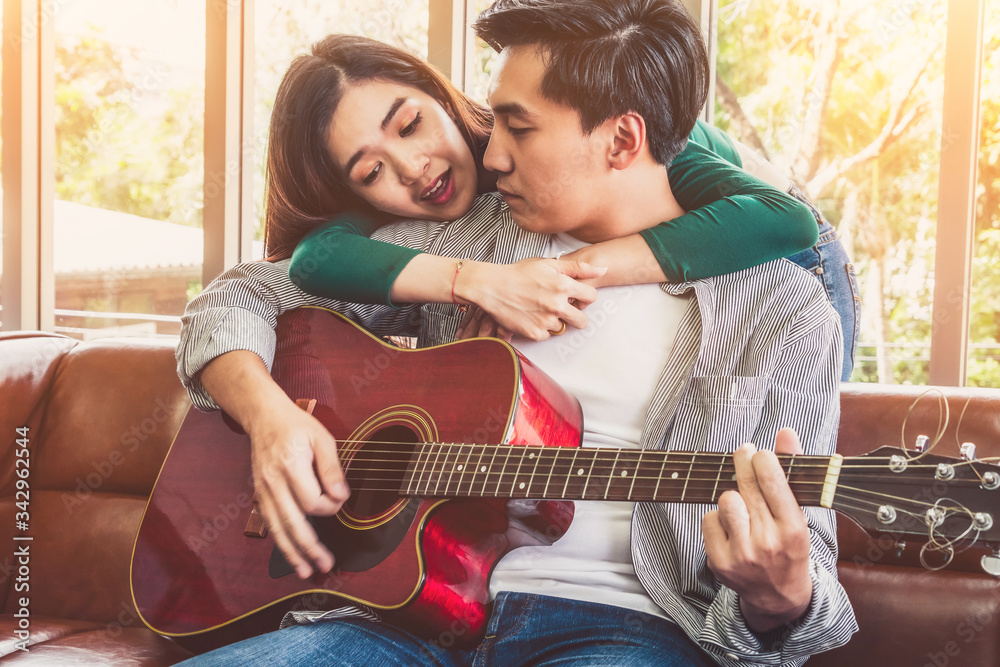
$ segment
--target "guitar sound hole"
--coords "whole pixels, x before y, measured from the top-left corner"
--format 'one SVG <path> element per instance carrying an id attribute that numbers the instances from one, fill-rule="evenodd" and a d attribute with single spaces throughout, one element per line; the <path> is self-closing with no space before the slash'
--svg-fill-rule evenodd
<path id="1" fill-rule="evenodd" d="M 375 517 L 389 509 L 400 500 L 400 489 L 418 437 L 414 431 L 404 426 L 391 426 L 375 432 L 349 462 L 346 474 L 348 483 L 352 491 L 349 499 L 345 504 L 348 511 L 356 517 Z"/>

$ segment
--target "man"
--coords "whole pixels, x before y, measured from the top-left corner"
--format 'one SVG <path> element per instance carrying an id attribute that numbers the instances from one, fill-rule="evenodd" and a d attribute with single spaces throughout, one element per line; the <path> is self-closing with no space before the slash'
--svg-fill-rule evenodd
<path id="1" fill-rule="evenodd" d="M 587 428 L 584 445 L 734 452 L 739 490 L 722 495 L 717 509 L 699 505 L 582 503 L 567 535 L 548 549 L 516 549 L 498 564 L 491 583 L 497 598 L 486 641 L 473 651 L 448 650 L 384 625 L 356 618 L 296 626 L 204 656 L 205 664 L 273 662 L 276 652 L 299 665 L 335 657 L 341 664 L 508 664 L 572 662 L 595 664 L 801 664 L 811 654 L 844 643 L 856 627 L 845 593 L 836 580 L 835 530 L 831 511 L 798 508 L 774 454 L 740 442 L 772 443 L 782 452 L 801 452 L 795 432 L 801 433 L 809 454 L 832 454 L 838 420 L 838 381 L 841 357 L 839 320 L 815 280 L 784 260 L 723 277 L 674 285 L 603 289 L 591 312 L 602 312 L 585 331 L 539 343 L 515 340 L 518 349 L 582 400 Z M 705 99 L 706 59 L 697 26 L 671 0 L 500 0 L 476 21 L 477 33 L 500 51 L 488 96 L 497 121 L 484 163 L 499 174 L 499 196 L 482 196 L 468 216 L 450 225 L 428 224 L 422 239 L 388 228 L 382 240 L 406 241 L 440 254 L 497 261 L 562 252 L 640 231 L 683 212 L 671 191 L 664 166 L 679 152 Z M 316 454 L 318 475 L 327 493 L 314 511 L 335 512 L 345 496 L 335 454 Z M 331 564 L 313 537 L 298 535 L 299 558 L 322 568 Z M 226 394 L 242 383 L 223 384 L 210 366 L 201 380 L 214 396 Z M 477 239 L 503 231 L 509 246 L 484 249 Z"/>

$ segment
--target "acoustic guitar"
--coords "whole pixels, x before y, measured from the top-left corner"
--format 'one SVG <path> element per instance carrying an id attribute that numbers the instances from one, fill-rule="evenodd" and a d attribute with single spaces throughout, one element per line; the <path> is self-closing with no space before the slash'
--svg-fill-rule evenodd
<path id="1" fill-rule="evenodd" d="M 135 540 L 131 572 L 133 599 L 144 622 L 157 633 L 179 637 L 209 632 L 279 603 L 288 608 L 320 610 L 356 602 L 378 611 L 387 621 L 446 644 L 475 644 L 482 636 L 488 615 L 490 570 L 508 551 L 524 545 L 549 545 L 564 534 L 573 519 L 573 500 L 714 503 L 724 491 L 736 488 L 731 454 L 580 447 L 583 420 L 578 402 L 509 345 L 497 339 L 472 339 L 421 350 L 395 348 L 333 311 L 309 307 L 289 312 L 280 318 L 273 376 L 291 398 L 307 400 L 315 417 L 335 436 L 352 495 L 337 516 L 309 519 L 336 559 L 335 570 L 300 581 L 269 537 L 255 505 L 248 436 L 219 413 L 188 412 L 163 465 Z M 981 461 L 951 459 L 885 447 L 865 456 L 778 456 L 800 505 L 833 508 L 869 530 L 919 536 L 943 552 L 974 542 L 1000 543 L 1000 529 L 994 521 L 1000 495 L 1000 467 Z"/>

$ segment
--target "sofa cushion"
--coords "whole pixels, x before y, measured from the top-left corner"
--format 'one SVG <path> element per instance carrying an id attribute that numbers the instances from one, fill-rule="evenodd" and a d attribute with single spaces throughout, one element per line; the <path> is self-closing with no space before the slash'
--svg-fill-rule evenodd
<path id="1" fill-rule="evenodd" d="M 5 664 L 170 665 L 190 656 L 191 652 L 143 627 L 132 602 L 129 573 L 132 545 L 153 484 L 176 431 L 190 404 L 177 378 L 172 345 L 166 341 L 111 340 L 85 343 L 54 335 L 6 334 L 0 337 L 0 399 L 5 407 L 0 420 L 9 440 L 0 450 L 4 465 L 0 480 L 0 540 L 14 547 L 0 556 L 1 662 Z M 28 475 L 26 529 L 15 524 L 16 501 L 26 496 L 15 497 L 16 428 L 27 427 Z M 23 621 L 14 615 L 28 609 L 30 651 L 18 650 L 15 632 Z M 22 572 L 15 549 L 28 549 L 27 570 Z M 32 538 L 15 542 L 14 536 Z"/>
<path id="2" fill-rule="evenodd" d="M 812 657 L 808 663 L 809 667 L 842 667 L 846 665 L 873 665 L 926 667 L 981 667 L 998 664 L 997 658 L 1000 654 L 1000 588 L 995 580 L 980 575 L 958 572 L 931 572 L 904 567 L 874 565 L 859 567 L 841 562 L 839 569 L 840 579 L 852 602 L 860 630 L 846 646 Z"/>
<path id="3" fill-rule="evenodd" d="M 69 351 L 61 361 L 52 384 L 45 412 L 46 416 L 35 439 L 32 487 L 64 491 L 97 491 L 148 496 L 170 445 L 190 404 L 176 374 L 172 347 L 156 341 L 108 340 L 89 343 Z"/>
<path id="4" fill-rule="evenodd" d="M 156 667 L 172 665 L 194 655 L 172 641 L 157 635 L 144 628 L 124 628 L 114 625 L 37 616 L 32 619 L 30 643 L 26 652 L 15 647 L 14 632 L 18 627 L 9 617 L 0 617 L 0 664 L 6 665 L 25 664 L 50 665 L 81 665 L 100 667 Z"/>
<path id="5" fill-rule="evenodd" d="M 0 400 L 3 406 L 0 410 L 0 431 L 4 438 L 16 439 L 16 429 L 27 427 L 29 436 L 37 432 L 41 419 L 40 411 L 44 404 L 43 399 L 53 380 L 58 363 L 66 353 L 77 345 L 77 341 L 60 336 L 40 334 L 36 336 L 18 333 L 0 334 L 0 349 L 4 350 L 0 357 Z M 0 450 L 0 495 L 13 495 L 15 476 L 14 447 L 4 445 Z"/>

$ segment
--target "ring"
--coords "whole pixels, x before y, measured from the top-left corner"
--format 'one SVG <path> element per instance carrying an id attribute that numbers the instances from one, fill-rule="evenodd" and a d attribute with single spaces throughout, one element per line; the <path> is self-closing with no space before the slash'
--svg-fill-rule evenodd
<path id="1" fill-rule="evenodd" d="M 557 336 L 561 335 L 565 333 L 567 328 L 567 322 L 560 320 L 562 326 L 559 330 L 555 331 L 547 331 L 553 336 Z"/>

